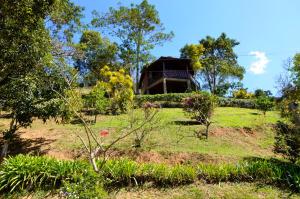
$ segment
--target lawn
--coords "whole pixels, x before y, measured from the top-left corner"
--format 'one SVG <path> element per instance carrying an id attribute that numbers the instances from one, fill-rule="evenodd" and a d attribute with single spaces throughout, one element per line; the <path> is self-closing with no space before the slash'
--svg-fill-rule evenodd
<path id="1" fill-rule="evenodd" d="M 227 162 L 236 162 L 249 157 L 258 157 L 267 158 L 279 156 L 273 153 L 274 135 L 273 125 L 280 119 L 278 112 L 275 111 L 269 112 L 264 117 L 258 110 L 237 108 L 226 108 L 220 107 L 215 110 L 212 119 L 213 123 L 210 132 L 208 140 L 199 140 L 193 136 L 193 132 L 202 128 L 201 125 L 196 124 L 180 109 L 161 109 L 157 116 L 157 124 L 159 128 L 155 129 L 148 138 L 141 149 L 136 152 L 131 146 L 133 142 L 133 137 L 129 137 L 118 144 L 114 150 L 120 153 L 116 156 L 126 156 L 140 162 L 152 162 L 172 164 L 196 164 L 200 162 L 218 163 Z M 208 184 L 201 181 L 192 184 L 178 187 L 162 188 L 156 188 L 150 185 L 146 184 L 141 187 L 132 187 L 119 189 L 110 191 L 110 198 L 167 198 L 171 199 L 190 198 L 285 198 L 300 198 L 297 194 L 290 195 L 290 191 L 271 186 L 246 183 L 230 183 Z M 85 136 L 82 125 L 77 123 L 69 124 L 58 124 L 54 121 L 49 121 L 45 124 L 39 120 L 35 120 L 30 128 L 20 130 L 20 142 L 17 149 L 26 153 L 39 154 L 37 155 L 45 154 L 60 159 L 64 159 L 85 158 L 82 155 L 82 146 L 77 135 Z M 103 115 L 99 116 L 97 122 L 91 126 L 97 135 L 102 129 L 108 129 L 110 133 L 109 136 L 104 138 L 108 144 L 116 135 L 117 129 L 122 129 L 129 125 L 129 116 L 124 114 L 115 116 L 109 115 Z M 7 198 L 16 198 L 24 196 L 28 196 L 31 198 L 58 198 L 57 193 L 53 195 L 49 192 L 41 191 L 37 191 L 33 193 L 20 193 L 11 195 L 6 195 Z M 9 119 L 2 118 L 0 121 L 0 128 L 5 128 L 9 123 Z M 139 118 L 142 110 L 136 110 L 132 113 Z"/>
<path id="2" fill-rule="evenodd" d="M 272 147 L 274 140 L 274 133 L 272 127 L 280 118 L 276 111 L 269 112 L 264 117 L 259 111 L 251 109 L 231 108 L 225 108 L 221 107 L 216 109 L 212 118 L 213 123 L 208 140 L 199 140 L 193 136 L 193 132 L 202 128 L 200 125 L 195 125 L 184 113 L 181 109 L 161 109 L 157 117 L 158 122 L 155 124 L 160 128 L 156 128 L 150 135 L 144 144 L 143 149 L 149 151 L 161 153 L 192 153 L 203 154 L 211 156 L 222 156 L 225 160 L 226 157 L 238 159 L 250 156 L 255 156 L 264 157 L 273 156 Z M 58 124 L 51 120 L 45 124 L 36 119 L 31 128 L 21 130 L 21 137 L 25 139 L 34 139 L 43 138 L 47 144 L 45 146 L 41 143 L 42 150 L 48 147 L 51 153 L 57 154 L 61 152 L 79 150 L 82 146 L 76 134 L 84 136 L 83 129 L 81 124 Z M 113 116 L 111 115 L 103 115 L 98 117 L 97 123 L 93 124 L 92 127 L 96 133 L 103 129 L 109 129 L 111 133 L 109 137 L 103 138 L 108 142 L 115 137 L 114 131 L 128 126 L 129 115 L 123 115 Z M 129 137 L 117 145 L 117 149 L 125 149 L 132 148 L 133 137 Z M 1 119 L 0 124 L 8 125 L 8 119 Z M 142 112 L 139 110 L 135 110 L 134 114 L 137 115 Z"/>

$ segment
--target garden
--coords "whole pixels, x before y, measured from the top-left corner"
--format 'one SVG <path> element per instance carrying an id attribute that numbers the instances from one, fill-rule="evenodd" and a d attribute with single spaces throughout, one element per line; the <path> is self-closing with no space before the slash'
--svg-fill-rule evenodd
<path id="1" fill-rule="evenodd" d="M 0 198 L 174 198 L 300 198 L 300 54 L 295 54 L 284 66 L 284 71 L 278 79 L 278 95 L 274 95 L 270 90 L 258 89 L 252 84 L 249 90 L 242 82 L 249 71 L 238 63 L 238 54 L 233 50 L 241 43 L 222 33 L 216 38 L 208 35 L 195 44 L 186 44 L 177 50 L 180 54 L 179 58 L 161 57 L 156 60 L 152 52 L 154 48 L 172 40 L 176 34 L 167 30 L 161 20 L 156 6 L 146 0 L 128 5 L 120 3 L 109 8 L 104 12 L 95 10 L 89 13 L 89 20 L 84 16 L 84 7 L 71 0 L 2 0 L 0 7 Z"/>

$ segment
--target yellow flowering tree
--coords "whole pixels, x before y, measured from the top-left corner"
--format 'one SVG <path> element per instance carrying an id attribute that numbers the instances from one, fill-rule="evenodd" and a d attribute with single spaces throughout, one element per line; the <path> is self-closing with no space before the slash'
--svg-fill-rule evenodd
<path id="1" fill-rule="evenodd" d="M 115 114 L 119 112 L 124 113 L 128 110 L 129 105 L 132 103 L 134 95 L 133 90 L 133 82 L 131 77 L 127 74 L 126 73 L 124 69 L 121 69 L 117 71 L 111 71 L 111 69 L 107 66 L 106 66 L 101 69 L 100 74 L 103 80 L 97 83 L 101 84 L 105 89 L 111 100 L 110 108 L 112 113 Z"/>

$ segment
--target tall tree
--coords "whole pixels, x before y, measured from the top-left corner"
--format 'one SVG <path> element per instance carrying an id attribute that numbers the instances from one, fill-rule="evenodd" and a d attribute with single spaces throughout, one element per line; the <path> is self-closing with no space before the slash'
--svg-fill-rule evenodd
<path id="1" fill-rule="evenodd" d="M 11 111 L 12 118 L 10 128 L 2 132 L 7 141 L 3 146 L 3 155 L 6 155 L 9 140 L 19 127 L 26 127 L 31 124 L 33 117 L 39 117 L 45 119 L 55 115 L 55 110 L 51 100 L 56 98 L 55 92 L 52 92 L 45 80 L 49 78 L 56 82 L 56 87 L 62 89 L 64 85 L 58 85 L 61 76 L 56 75 L 55 64 L 66 63 L 65 60 L 71 51 L 73 33 L 77 31 L 80 26 L 80 21 L 82 8 L 67 0 L 0 0 L 0 94 L 0 102 L 5 105 L 7 109 Z"/>
<path id="2" fill-rule="evenodd" d="M 79 45 L 77 47 L 84 55 L 80 58 L 75 59 L 75 66 L 79 71 L 84 78 L 90 77 L 93 79 L 99 79 L 100 71 L 103 67 L 107 65 L 111 67 L 115 65 L 116 60 L 116 56 L 118 49 L 117 45 L 115 43 L 111 43 L 107 38 L 102 38 L 99 32 L 94 31 L 90 30 L 85 30 L 80 39 Z"/>
<path id="3" fill-rule="evenodd" d="M 242 80 L 245 70 L 242 66 L 238 65 L 237 56 L 234 52 L 233 48 L 240 44 L 236 40 L 228 38 L 225 33 L 222 33 L 217 39 L 208 36 L 200 41 L 199 44 L 185 45 L 181 50 L 181 57 L 186 58 L 191 58 L 196 65 L 195 67 L 204 81 L 204 86 L 208 88 L 213 94 L 218 94 L 219 88 L 224 86 L 230 80 L 235 79 Z M 194 50 L 198 48 L 198 51 Z"/>
<path id="4" fill-rule="evenodd" d="M 151 56 L 150 52 L 156 45 L 160 45 L 169 40 L 174 36 L 173 32 L 165 33 L 165 29 L 159 17 L 159 14 L 154 5 L 149 4 L 147 0 L 143 0 L 140 4 L 131 4 L 130 7 L 120 6 L 118 9 L 110 8 L 108 13 L 101 15 L 94 11 L 94 17 L 92 24 L 96 27 L 102 27 L 107 28 L 107 30 L 112 36 L 116 37 L 120 40 L 121 56 L 128 65 L 128 67 L 135 76 L 135 84 L 136 92 L 138 93 L 138 85 L 141 68 L 148 62 Z"/>

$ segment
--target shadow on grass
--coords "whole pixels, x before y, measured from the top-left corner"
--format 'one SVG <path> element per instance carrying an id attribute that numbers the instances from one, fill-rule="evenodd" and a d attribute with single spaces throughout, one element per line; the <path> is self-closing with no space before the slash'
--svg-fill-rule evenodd
<path id="1" fill-rule="evenodd" d="M 83 124 L 82 120 L 79 118 L 74 118 L 70 123 L 74 125 L 79 124 Z M 95 121 L 92 119 L 88 119 L 90 120 L 85 119 L 85 122 L 89 124 L 95 124 Z"/>
<path id="2" fill-rule="evenodd" d="M 33 139 L 27 138 L 22 138 L 19 136 L 23 133 L 21 131 L 19 134 L 18 132 L 9 144 L 8 151 L 8 156 L 14 156 L 20 154 L 42 155 L 47 154 L 47 153 L 50 149 L 48 147 L 42 148 L 45 146 L 47 146 L 57 140 L 53 139 L 39 138 L 31 138 Z M 4 141 L 1 137 L 0 140 L 0 146 L 2 146 Z"/>
<path id="3" fill-rule="evenodd" d="M 253 112 L 249 114 L 253 115 L 260 115 L 262 114 L 255 112 Z"/>
<path id="4" fill-rule="evenodd" d="M 197 121 L 193 121 L 191 120 L 189 121 L 174 121 L 173 123 L 177 125 L 184 125 L 188 126 L 193 125 L 200 125 L 201 123 Z"/>

